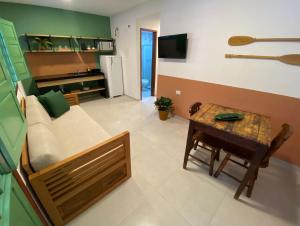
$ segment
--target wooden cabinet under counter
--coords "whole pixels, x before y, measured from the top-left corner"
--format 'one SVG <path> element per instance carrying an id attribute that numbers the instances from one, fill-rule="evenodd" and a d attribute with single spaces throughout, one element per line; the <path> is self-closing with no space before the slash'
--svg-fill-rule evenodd
<path id="1" fill-rule="evenodd" d="M 82 75 L 73 75 L 67 74 L 69 75 L 55 76 L 56 77 L 49 76 L 48 79 L 38 80 L 36 78 L 36 84 L 40 91 L 43 90 L 48 90 L 52 88 L 58 87 L 61 91 L 65 92 L 64 87 L 70 85 L 82 85 L 85 83 L 92 82 L 96 82 L 96 85 L 89 87 L 90 86 L 85 86 L 85 90 L 83 85 L 80 89 L 76 89 L 67 91 L 66 93 L 84 94 L 96 92 L 100 92 L 102 95 L 106 97 L 106 83 L 105 78 L 103 74 L 90 75 L 86 74 Z"/>
<path id="2" fill-rule="evenodd" d="M 104 76 L 102 75 L 93 75 L 91 76 L 86 76 L 70 78 L 60 79 L 52 79 L 48 81 L 37 81 L 37 84 L 38 88 L 41 88 L 55 86 L 69 84 L 77 83 L 81 82 L 92 81 L 103 80 L 104 78 Z"/>

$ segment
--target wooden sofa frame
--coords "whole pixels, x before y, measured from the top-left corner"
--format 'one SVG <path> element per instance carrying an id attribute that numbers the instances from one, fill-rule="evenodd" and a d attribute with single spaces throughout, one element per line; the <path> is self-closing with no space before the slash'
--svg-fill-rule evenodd
<path id="1" fill-rule="evenodd" d="M 99 144 L 57 163 L 51 165 L 37 172 L 34 171 L 30 164 L 29 156 L 28 152 L 27 139 L 24 145 L 21 161 L 22 167 L 26 173 L 29 181 L 33 189 L 49 216 L 54 225 L 59 226 L 64 225 L 126 180 L 131 177 L 130 144 L 129 132 L 126 131 Z M 77 94 L 67 94 L 65 97 L 71 105 L 79 104 Z M 25 110 L 25 104 L 23 100 L 22 106 Z"/>

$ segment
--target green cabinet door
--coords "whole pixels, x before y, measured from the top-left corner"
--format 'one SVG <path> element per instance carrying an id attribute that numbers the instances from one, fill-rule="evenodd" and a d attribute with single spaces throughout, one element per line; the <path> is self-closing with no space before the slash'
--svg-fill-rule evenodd
<path id="1" fill-rule="evenodd" d="M 22 52 L 14 26 L 12 22 L 5 20 L 0 18 L 0 33 L 1 31 L 6 45 L 7 47 L 8 53 L 14 67 L 13 69 L 16 77 L 18 77 L 14 79 L 21 80 L 22 80 L 30 77 L 26 63 Z"/>
<path id="2" fill-rule="evenodd" d="M 27 128 L 25 119 L 23 114 L 20 109 L 18 100 L 15 94 L 15 89 L 12 84 L 10 79 L 11 75 L 8 69 L 5 59 L 6 56 L 3 53 L 3 41 L 0 34 L 0 153 L 0 173 L 5 173 L 17 168 L 20 159 L 22 148 L 25 138 Z"/>
<path id="3" fill-rule="evenodd" d="M 38 216 L 30 204 L 22 190 L 19 186 L 12 173 L 0 176 L 0 180 L 4 186 L 3 192 L 0 196 L 0 215 L 1 213 L 0 224 L 2 226 L 41 226 L 43 225 Z"/>

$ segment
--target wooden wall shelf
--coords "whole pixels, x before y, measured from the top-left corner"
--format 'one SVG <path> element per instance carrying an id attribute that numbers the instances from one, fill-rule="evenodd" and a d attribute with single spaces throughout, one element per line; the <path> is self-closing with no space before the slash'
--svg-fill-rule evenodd
<path id="1" fill-rule="evenodd" d="M 108 41 L 113 41 L 113 39 L 111 38 L 92 37 L 84 36 L 69 36 L 59 35 L 43 34 L 33 34 L 25 33 L 27 34 L 22 34 L 22 36 L 33 37 L 43 37 L 47 38 L 45 37 L 54 38 L 64 38 L 68 39 L 72 38 L 79 39 L 84 39 L 97 40 L 106 41 L 110 42 Z"/>
<path id="2" fill-rule="evenodd" d="M 30 51 L 25 51 L 25 53 L 98 53 L 96 52 L 101 53 L 112 53 L 115 51 L 113 50 L 87 50 L 73 51 L 75 50 L 65 51 L 49 50 L 34 50 Z"/>
<path id="3" fill-rule="evenodd" d="M 93 81 L 97 81 L 105 79 L 103 75 L 95 75 L 91 76 L 87 76 L 74 78 L 60 79 L 53 80 L 49 81 L 37 81 L 37 86 L 38 88 L 42 88 L 56 86 L 70 84 L 78 83 L 82 82 Z"/>
<path id="4" fill-rule="evenodd" d="M 113 53 L 115 49 L 114 44 L 114 39 L 110 38 L 93 37 L 81 36 L 66 36 L 62 35 L 40 34 L 30 34 L 26 33 L 21 36 L 25 37 L 28 49 L 29 50 L 25 52 L 36 52 L 40 53 L 41 52 L 45 53 L 58 52 L 103 52 L 101 51 L 107 52 L 111 52 Z M 53 44 L 45 50 L 38 50 L 37 47 L 33 48 L 32 43 L 36 38 L 38 38 L 46 40 Z M 60 46 L 61 42 L 63 42 L 66 50 L 60 50 Z M 91 49 L 85 49 L 89 47 Z"/>
<path id="5" fill-rule="evenodd" d="M 48 34 L 32 34 L 26 33 L 22 35 L 26 40 L 28 49 L 25 53 L 31 69 L 32 74 L 41 93 L 46 92 L 52 89 L 81 94 L 96 92 L 98 91 L 103 96 L 107 97 L 107 85 L 104 75 L 99 71 L 91 73 L 79 74 L 73 72 L 79 72 L 88 71 L 92 68 L 97 69 L 96 55 L 101 53 L 114 54 L 115 50 L 115 41 L 111 38 L 107 38 L 83 36 L 54 35 Z M 88 91 L 83 89 L 89 87 Z"/>

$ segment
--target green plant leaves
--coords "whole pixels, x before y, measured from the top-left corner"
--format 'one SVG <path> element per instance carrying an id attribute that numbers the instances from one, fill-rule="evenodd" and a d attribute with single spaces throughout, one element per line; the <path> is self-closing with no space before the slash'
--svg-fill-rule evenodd
<path id="1" fill-rule="evenodd" d="M 163 111 L 169 111 L 171 108 L 173 104 L 172 100 L 170 98 L 161 96 L 162 97 L 158 98 L 157 99 L 154 103 L 158 110 Z"/>
<path id="2" fill-rule="evenodd" d="M 34 37 L 34 41 L 38 44 L 38 46 L 42 47 L 46 49 L 49 49 L 54 45 L 48 38 Z"/>

